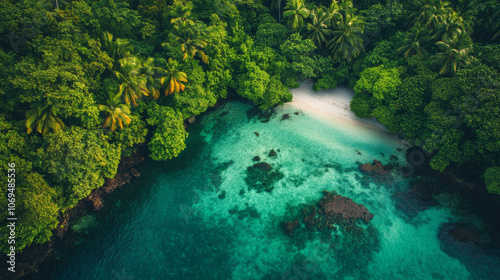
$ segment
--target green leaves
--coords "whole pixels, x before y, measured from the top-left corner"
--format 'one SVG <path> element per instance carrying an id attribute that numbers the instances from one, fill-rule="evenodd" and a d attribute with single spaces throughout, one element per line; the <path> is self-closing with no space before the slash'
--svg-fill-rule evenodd
<path id="1" fill-rule="evenodd" d="M 148 144 L 148 147 L 150 151 L 150 157 L 155 160 L 166 160 L 177 156 L 186 147 L 185 140 L 189 134 L 185 130 L 183 123 L 183 116 L 169 107 L 161 106 L 155 103 L 149 103 L 147 111 L 148 116 L 147 123 L 155 128 L 153 135 Z"/>
<path id="2" fill-rule="evenodd" d="M 489 167 L 484 174 L 485 183 L 487 188 L 488 192 L 498 194 L 500 194 L 500 166 L 492 166 L 494 167 Z"/>
<path id="3" fill-rule="evenodd" d="M 39 105 L 39 106 L 26 112 L 26 122 L 25 124 L 27 128 L 27 133 L 30 134 L 34 130 L 40 133 L 44 136 L 51 131 L 56 131 L 61 130 L 65 128 L 63 121 L 56 116 L 53 112 L 51 108 L 46 105 L 45 106 Z"/>
<path id="4" fill-rule="evenodd" d="M 74 126 L 69 129 L 51 134 L 44 138 L 43 147 L 38 150 L 38 155 L 41 160 L 41 168 L 51 175 L 55 183 L 63 188 L 64 194 L 66 199 L 65 206 L 73 206 L 81 199 L 89 195 L 92 189 L 102 186 L 104 182 L 104 178 L 111 178 L 115 175 L 120 158 L 120 147 L 114 144 L 109 144 L 108 139 L 103 135 L 101 130 L 87 130 Z"/>
<path id="5" fill-rule="evenodd" d="M 304 25 L 304 19 L 308 17 L 309 13 L 302 0 L 288 0 L 285 9 L 283 16 L 288 22 L 288 24 L 292 30 L 292 31 L 296 32 L 300 30 Z"/>
<path id="6" fill-rule="evenodd" d="M 370 93 L 377 99 L 381 100 L 390 95 L 394 95 L 394 93 L 397 88 L 401 83 L 398 70 L 394 68 L 386 69 L 383 65 L 378 67 L 370 68 L 365 69 L 361 74 L 361 77 L 355 85 L 354 90 L 357 93 L 366 92 Z"/>

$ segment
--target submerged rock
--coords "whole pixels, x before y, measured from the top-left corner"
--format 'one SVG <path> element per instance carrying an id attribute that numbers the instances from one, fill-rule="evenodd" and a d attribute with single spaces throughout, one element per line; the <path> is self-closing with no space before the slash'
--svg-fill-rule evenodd
<path id="1" fill-rule="evenodd" d="M 330 232 L 337 229 L 336 224 L 353 234 L 357 234 L 356 232 L 364 230 L 355 224 L 357 220 L 363 220 L 366 224 L 370 222 L 374 215 L 368 211 L 364 205 L 355 203 L 352 199 L 339 195 L 334 192 L 323 191 L 324 197 L 316 204 L 310 205 L 300 211 L 300 219 L 296 219 L 292 222 L 285 222 L 281 224 L 287 234 L 291 236 L 296 229 L 300 228 L 301 221 L 305 225 L 304 229 L 313 232 L 318 231 L 322 232 L 323 231 Z"/>
<path id="2" fill-rule="evenodd" d="M 437 203 L 432 196 L 439 194 L 436 188 L 430 184 L 422 183 L 418 183 L 413 185 L 405 192 L 396 192 L 391 196 L 396 202 L 396 208 L 405 214 L 410 217 L 414 217 L 418 215 L 418 213 L 431 207 L 437 205 Z"/>
<path id="3" fill-rule="evenodd" d="M 291 222 L 285 222 L 281 223 L 281 226 L 283 230 L 287 235 L 292 236 L 295 230 L 300 227 L 300 223 L 298 219 L 295 220 Z"/>
<path id="4" fill-rule="evenodd" d="M 252 160 L 255 161 L 260 161 L 261 160 L 259 156 L 255 156 L 255 158 L 254 156 Z"/>
<path id="5" fill-rule="evenodd" d="M 274 187 L 273 185 L 284 177 L 284 174 L 277 170 L 273 170 L 272 166 L 268 163 L 264 162 L 259 162 L 247 168 L 247 176 L 245 180 L 250 189 L 256 189 L 257 192 L 268 191 L 266 192 L 271 192 Z"/>
<path id="6" fill-rule="evenodd" d="M 281 120 L 281 121 L 284 120 L 290 119 L 290 115 L 288 114 L 283 114 Z"/>
<path id="7" fill-rule="evenodd" d="M 374 215 L 368 211 L 364 205 L 355 203 L 352 199 L 324 191 L 325 195 L 319 203 L 322 209 L 325 216 L 330 217 L 337 215 L 341 215 L 344 220 L 350 220 L 361 219 L 367 223 L 372 219 Z"/>
<path id="8" fill-rule="evenodd" d="M 260 135 L 258 132 L 254 132 L 257 137 Z"/>
<path id="9" fill-rule="evenodd" d="M 217 197 L 222 200 L 223 199 L 225 199 L 226 193 L 227 192 L 223 190 L 219 196 Z"/>
<path id="10" fill-rule="evenodd" d="M 379 161 L 374 159 L 373 164 L 374 165 L 367 163 L 360 166 L 360 170 L 361 170 L 370 174 L 385 175 L 387 175 L 389 172 L 385 170 L 384 165 Z"/>
<path id="11" fill-rule="evenodd" d="M 271 157 L 276 158 L 277 156 L 277 152 L 274 150 L 272 150 L 270 151 L 268 156 Z"/>

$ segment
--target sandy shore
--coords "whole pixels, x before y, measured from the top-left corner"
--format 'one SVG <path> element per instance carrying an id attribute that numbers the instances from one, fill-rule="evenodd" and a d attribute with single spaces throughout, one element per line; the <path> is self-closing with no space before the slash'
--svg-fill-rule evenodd
<path id="1" fill-rule="evenodd" d="M 361 119 L 355 116 L 354 112 L 351 111 L 350 107 L 350 103 L 355 93 L 350 89 L 344 86 L 339 86 L 334 89 L 319 91 L 314 91 L 310 82 L 302 82 L 299 88 L 289 90 L 293 95 L 293 101 L 288 104 L 304 111 L 310 114 L 314 115 L 323 120 L 328 122 L 332 122 L 338 125 L 340 124 L 361 126 L 381 132 L 390 133 L 387 129 L 374 118 L 370 119 Z"/>

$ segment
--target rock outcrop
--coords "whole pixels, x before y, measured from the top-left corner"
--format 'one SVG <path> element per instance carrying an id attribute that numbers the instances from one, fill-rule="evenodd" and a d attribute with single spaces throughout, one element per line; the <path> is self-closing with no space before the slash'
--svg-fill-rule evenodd
<path id="1" fill-rule="evenodd" d="M 360 166 L 360 170 L 370 174 L 382 175 L 386 175 L 389 173 L 385 168 L 383 164 L 379 161 L 374 159 L 373 164 L 374 165 L 367 163 Z"/>

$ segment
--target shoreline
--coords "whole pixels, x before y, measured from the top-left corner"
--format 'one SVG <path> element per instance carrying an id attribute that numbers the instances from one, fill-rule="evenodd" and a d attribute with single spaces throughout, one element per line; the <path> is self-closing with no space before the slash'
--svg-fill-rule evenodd
<path id="1" fill-rule="evenodd" d="M 374 118 L 368 119 L 363 119 L 356 117 L 354 112 L 350 110 L 350 102 L 354 96 L 354 92 L 346 86 L 339 86 L 333 89 L 317 91 L 313 90 L 311 82 L 301 82 L 299 88 L 289 89 L 293 96 L 292 101 L 281 106 L 292 106 L 327 123 L 347 127 L 363 127 L 377 133 L 383 134 L 404 145 L 414 146 L 412 144 L 386 129 L 385 127 Z"/>

